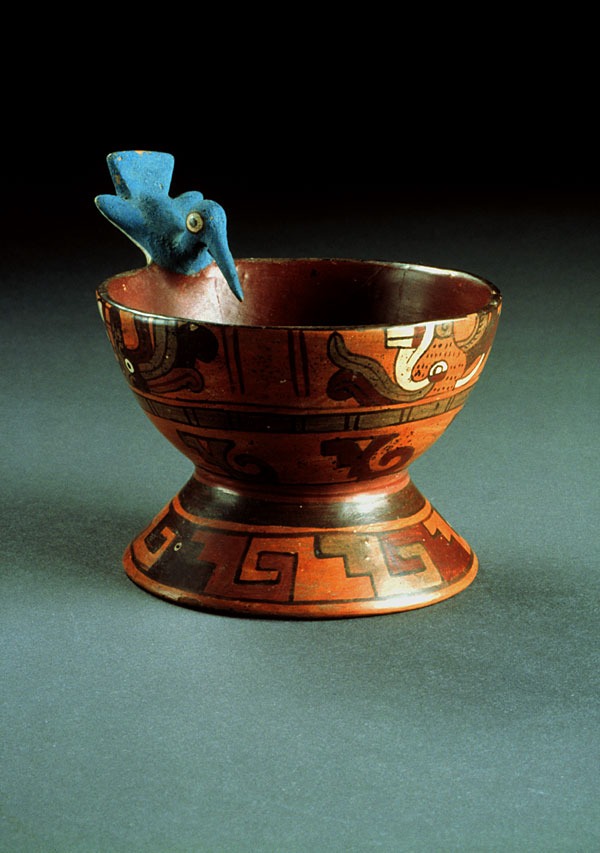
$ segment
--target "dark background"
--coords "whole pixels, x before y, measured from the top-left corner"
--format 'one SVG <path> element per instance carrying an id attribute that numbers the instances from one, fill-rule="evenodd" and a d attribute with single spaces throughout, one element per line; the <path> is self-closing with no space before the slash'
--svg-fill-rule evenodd
<path id="1" fill-rule="evenodd" d="M 600 276 L 600 182 L 593 125 L 567 120 L 565 109 L 517 116 L 496 100 L 477 117 L 456 107 L 452 121 L 425 103 L 421 110 L 369 110 L 368 102 L 315 114 L 308 99 L 274 114 L 264 103 L 229 122 L 197 121 L 182 135 L 120 129 L 55 138 L 52 129 L 5 154 L 1 265 L 3 389 L 3 759 L 0 843 L 9 851 L 373 850 L 597 850 L 600 845 L 598 805 L 598 336 Z M 468 405 L 445 435 L 411 470 L 416 483 L 480 556 L 480 572 L 473 585 L 455 598 L 422 610 L 372 618 L 306 622 L 245 619 L 184 610 L 145 594 L 126 579 L 119 562 L 126 545 L 187 479 L 189 466 L 141 415 L 122 379 L 97 314 L 93 288 L 108 275 L 142 264 L 142 255 L 93 208 L 94 195 L 113 191 L 104 158 L 111 151 L 139 146 L 176 155 L 173 193 L 197 188 L 226 207 L 233 256 L 328 256 L 378 258 L 469 270 L 494 282 L 504 294 L 504 308 L 492 355 Z"/>

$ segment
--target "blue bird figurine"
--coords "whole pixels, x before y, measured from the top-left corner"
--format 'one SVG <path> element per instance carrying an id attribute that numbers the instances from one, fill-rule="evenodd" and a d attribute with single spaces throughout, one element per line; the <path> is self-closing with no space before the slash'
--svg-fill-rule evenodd
<path id="1" fill-rule="evenodd" d="M 109 154 L 106 160 L 117 195 L 100 195 L 94 200 L 98 209 L 143 251 L 149 264 L 153 262 L 168 270 L 186 275 L 194 274 L 205 268 L 214 260 L 237 298 L 243 301 L 243 294 L 227 240 L 225 211 L 217 202 L 204 199 L 202 193 L 193 190 L 171 199 L 169 192 L 175 160 L 171 154 L 149 151 L 123 151 Z"/>

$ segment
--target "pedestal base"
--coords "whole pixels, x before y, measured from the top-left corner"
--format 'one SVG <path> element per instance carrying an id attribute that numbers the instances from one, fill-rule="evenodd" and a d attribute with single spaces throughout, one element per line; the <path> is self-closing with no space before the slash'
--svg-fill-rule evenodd
<path id="1" fill-rule="evenodd" d="M 371 615 L 412 609 L 436 603 L 461 591 L 475 578 L 478 561 L 467 543 L 455 533 L 407 477 L 396 491 L 365 493 L 341 500 L 272 496 L 266 499 L 211 486 L 192 478 L 130 546 L 124 556 L 125 571 L 135 583 L 152 593 L 180 605 L 245 614 L 291 618 L 321 618 Z"/>

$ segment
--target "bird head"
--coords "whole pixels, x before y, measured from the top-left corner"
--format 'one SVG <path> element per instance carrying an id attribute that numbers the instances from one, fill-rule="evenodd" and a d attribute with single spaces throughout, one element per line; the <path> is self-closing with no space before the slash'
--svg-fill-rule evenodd
<path id="1" fill-rule="evenodd" d="M 147 260 L 174 272 L 190 275 L 199 272 L 214 260 L 237 298 L 243 300 L 243 295 L 232 256 L 228 246 L 226 216 L 222 207 L 215 202 L 205 199 L 201 192 L 191 191 L 171 199 L 169 192 L 175 158 L 168 154 L 143 151 L 124 151 L 108 155 L 107 161 L 117 195 L 100 195 L 94 200 L 98 209 L 145 252 Z"/>

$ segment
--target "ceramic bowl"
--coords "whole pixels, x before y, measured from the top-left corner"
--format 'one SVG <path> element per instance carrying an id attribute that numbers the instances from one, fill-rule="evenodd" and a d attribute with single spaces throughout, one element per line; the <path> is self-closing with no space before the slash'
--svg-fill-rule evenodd
<path id="1" fill-rule="evenodd" d="M 196 275 L 178 275 L 154 265 L 115 276 L 98 287 L 99 308 L 122 372 L 147 417 L 195 466 L 190 481 L 128 548 L 123 562 L 130 577 L 147 590 L 180 604 L 244 613 L 300 617 L 360 615 L 408 609 L 436 602 L 463 589 L 474 577 L 478 562 L 468 544 L 451 529 L 410 481 L 407 466 L 435 442 L 461 410 L 489 356 L 501 307 L 499 290 L 485 280 L 466 273 L 398 263 L 336 259 L 248 259 L 235 262 L 245 301 L 234 298 L 214 263 Z"/>

